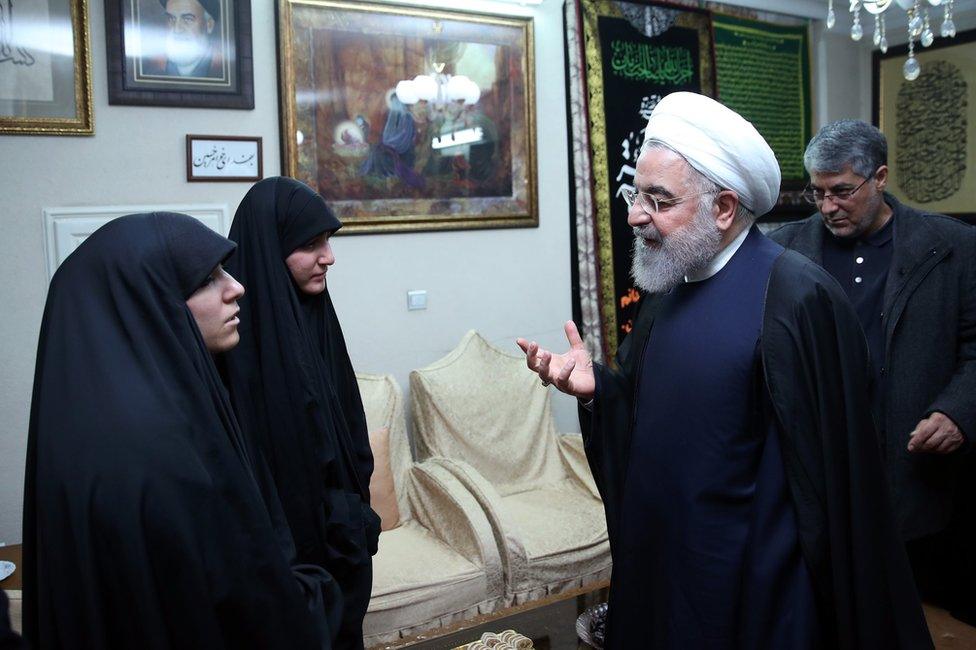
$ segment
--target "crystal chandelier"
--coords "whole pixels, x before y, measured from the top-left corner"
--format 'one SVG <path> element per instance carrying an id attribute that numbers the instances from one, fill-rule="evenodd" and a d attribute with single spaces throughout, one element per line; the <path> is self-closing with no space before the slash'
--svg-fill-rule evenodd
<path id="1" fill-rule="evenodd" d="M 425 74 L 419 75 L 410 80 L 399 81 L 396 86 L 397 97 L 406 105 L 413 105 L 420 101 L 426 101 L 430 107 L 440 107 L 455 103 L 469 105 L 477 104 L 482 92 L 475 82 L 466 76 L 446 74 L 442 72 L 444 64 L 435 67 L 434 74 Z"/>
<path id="2" fill-rule="evenodd" d="M 953 0 L 849 0 L 849 8 L 853 21 L 850 33 L 852 40 L 859 42 L 865 33 L 861 23 L 861 9 L 874 16 L 873 44 L 884 54 L 888 49 L 888 42 L 886 37 L 885 12 L 892 4 L 896 4 L 907 12 L 908 18 L 908 58 L 903 66 L 903 74 L 906 80 L 916 80 L 922 71 L 915 53 L 915 44 L 917 40 L 924 48 L 932 45 L 935 37 L 930 25 L 929 14 L 929 6 L 936 7 L 941 5 L 944 9 L 940 35 L 945 38 L 953 38 L 956 34 L 956 28 L 952 18 Z M 830 29 L 836 24 L 836 17 L 833 6 L 835 0 L 828 0 L 828 11 L 825 25 Z"/>

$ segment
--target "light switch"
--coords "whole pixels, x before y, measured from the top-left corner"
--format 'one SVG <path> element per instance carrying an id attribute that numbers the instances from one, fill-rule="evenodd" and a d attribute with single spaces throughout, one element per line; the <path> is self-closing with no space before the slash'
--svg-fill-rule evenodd
<path id="1" fill-rule="evenodd" d="M 412 290 L 407 292 L 407 304 L 408 310 L 425 310 L 427 307 L 427 294 L 426 290 Z"/>

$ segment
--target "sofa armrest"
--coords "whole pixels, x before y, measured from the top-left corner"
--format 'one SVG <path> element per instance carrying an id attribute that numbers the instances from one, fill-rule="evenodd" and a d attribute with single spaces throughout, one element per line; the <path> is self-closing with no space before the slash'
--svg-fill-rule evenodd
<path id="1" fill-rule="evenodd" d="M 455 475 L 439 464 L 429 461 L 411 466 L 406 476 L 407 495 L 415 521 L 446 545 L 470 561 L 484 566 L 489 594 L 499 596 L 504 594 L 504 574 L 500 555 L 491 526 L 481 506 Z"/>
<path id="2" fill-rule="evenodd" d="M 527 553 L 514 525 L 509 522 L 502 505 L 501 497 L 496 490 L 474 467 L 463 461 L 441 457 L 432 457 L 427 462 L 434 463 L 446 469 L 459 480 L 477 501 L 489 521 L 500 555 L 507 585 L 517 584 L 526 575 L 528 564 Z"/>
<path id="3" fill-rule="evenodd" d="M 586 457 L 582 435 L 578 433 L 570 433 L 557 436 L 560 453 L 568 474 L 577 480 L 587 492 L 597 499 L 601 499 Z"/>

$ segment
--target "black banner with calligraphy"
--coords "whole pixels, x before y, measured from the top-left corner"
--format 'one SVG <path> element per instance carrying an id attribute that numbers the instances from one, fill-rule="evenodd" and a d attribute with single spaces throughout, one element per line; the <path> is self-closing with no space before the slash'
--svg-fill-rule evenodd
<path id="1" fill-rule="evenodd" d="M 611 360 L 621 339 L 629 332 L 639 297 L 630 277 L 632 234 L 622 191 L 632 188 L 636 165 L 647 120 L 659 100 L 671 92 L 686 90 L 714 96 L 714 82 L 710 16 L 707 12 L 655 3 L 614 2 L 605 0 L 566 4 L 571 132 L 574 140 L 575 258 L 579 263 L 573 274 L 581 289 L 574 298 L 574 318 L 579 322 L 591 353 Z M 579 70 L 572 70 L 574 59 L 579 63 Z"/>

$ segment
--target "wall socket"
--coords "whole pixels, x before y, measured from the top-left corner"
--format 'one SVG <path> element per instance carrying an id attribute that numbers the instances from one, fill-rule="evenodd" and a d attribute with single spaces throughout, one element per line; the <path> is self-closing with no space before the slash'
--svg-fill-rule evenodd
<path id="1" fill-rule="evenodd" d="M 427 307 L 427 290 L 412 290 L 407 292 L 407 306 L 408 310 L 425 310 Z"/>

